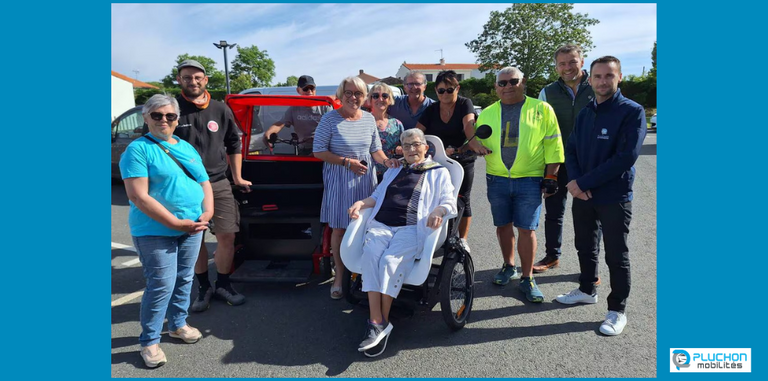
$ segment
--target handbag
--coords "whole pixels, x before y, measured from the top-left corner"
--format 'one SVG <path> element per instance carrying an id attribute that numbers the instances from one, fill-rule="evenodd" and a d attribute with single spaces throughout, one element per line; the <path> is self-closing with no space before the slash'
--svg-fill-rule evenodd
<path id="1" fill-rule="evenodd" d="M 173 154 L 159 142 L 147 134 L 144 137 L 156 144 L 178 165 L 189 178 L 196 182 L 198 182 L 197 180 L 187 169 Z"/>

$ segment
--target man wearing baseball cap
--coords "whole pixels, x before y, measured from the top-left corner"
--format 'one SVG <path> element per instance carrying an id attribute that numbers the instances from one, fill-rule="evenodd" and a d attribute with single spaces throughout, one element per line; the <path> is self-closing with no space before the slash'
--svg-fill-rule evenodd
<path id="1" fill-rule="evenodd" d="M 239 212 L 226 171 L 230 168 L 235 186 L 248 193 L 252 183 L 241 177 L 242 150 L 241 133 L 235 122 L 232 111 L 222 102 L 213 100 L 206 88 L 208 81 L 205 67 L 197 61 L 189 59 L 179 63 L 177 79 L 182 91 L 177 98 L 180 108 L 179 122 L 175 134 L 195 147 L 200 154 L 210 179 L 214 201 L 214 211 L 212 231 L 216 234 L 217 244 L 215 259 L 217 277 L 214 289 L 208 279 L 208 252 L 205 244 L 201 245 L 200 251 L 195 267 L 195 275 L 199 283 L 198 296 L 192 304 L 190 310 L 196 312 L 206 311 L 212 296 L 234 306 L 244 303 L 244 296 L 235 291 L 228 278 L 233 264 L 235 234 L 239 231 Z M 228 165 L 225 154 L 230 157 Z"/>
<path id="2" fill-rule="evenodd" d="M 271 135 L 278 133 L 285 127 L 293 126 L 295 132 L 298 136 L 302 148 L 300 152 L 310 155 L 313 144 L 312 138 L 315 130 L 322 116 L 326 113 L 334 109 L 330 106 L 313 106 L 309 107 L 297 106 L 290 106 L 286 111 L 283 117 L 267 129 L 263 136 L 264 143 L 271 148 L 273 147 L 268 140 Z M 298 80 L 296 91 L 299 95 L 306 96 L 314 96 L 316 93 L 316 86 L 313 78 L 308 75 L 302 75 Z"/>

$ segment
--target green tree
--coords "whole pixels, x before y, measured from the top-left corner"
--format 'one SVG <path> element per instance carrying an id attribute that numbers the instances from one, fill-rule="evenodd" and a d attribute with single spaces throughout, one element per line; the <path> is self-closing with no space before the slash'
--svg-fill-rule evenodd
<path id="1" fill-rule="evenodd" d="M 237 94 L 244 90 L 254 87 L 249 76 L 245 74 L 241 74 L 236 77 L 231 79 L 230 85 L 231 89 L 231 93 Z"/>
<path id="2" fill-rule="evenodd" d="M 256 44 L 246 48 L 237 47 L 238 55 L 232 63 L 232 71 L 233 77 L 238 77 L 241 75 L 245 75 L 249 76 L 252 84 L 256 87 L 262 87 L 269 86 L 275 74 L 275 68 L 274 61 L 268 55 L 266 50 L 259 50 Z"/>
<path id="3" fill-rule="evenodd" d="M 657 66 L 656 54 L 657 50 L 656 51 L 657 46 L 657 42 L 655 40 L 654 44 L 651 55 L 652 55 L 652 67 L 649 72 L 649 76 L 655 79 L 656 78 Z"/>
<path id="4" fill-rule="evenodd" d="M 286 82 L 279 82 L 275 85 L 276 87 L 285 86 L 291 86 L 296 87 L 298 84 L 298 77 L 294 76 L 291 76 L 287 77 Z"/>
<path id="5" fill-rule="evenodd" d="M 554 62 L 552 54 L 559 46 L 570 43 L 579 45 L 585 53 L 594 48 L 588 27 L 599 23 L 598 19 L 589 18 L 588 14 L 574 13 L 572 3 L 555 4 L 551 3 L 516 3 L 502 12 L 492 11 L 489 20 L 484 26 L 483 32 L 475 39 L 465 44 L 476 56 L 481 70 L 497 69 L 507 66 L 515 66 L 523 72 L 528 80 L 527 94 L 536 96 L 543 85 L 550 81 L 554 72 Z"/>
<path id="6" fill-rule="evenodd" d="M 177 66 L 185 60 L 190 59 L 198 61 L 206 70 L 206 75 L 210 78 L 207 87 L 209 89 L 221 89 L 225 87 L 225 77 L 223 73 L 215 67 L 216 63 L 213 59 L 203 56 L 194 56 L 185 53 L 177 57 L 176 62 L 171 71 L 171 73 L 162 79 L 163 87 L 168 89 L 173 88 L 180 88 L 178 84 L 174 83 L 178 74 Z"/>

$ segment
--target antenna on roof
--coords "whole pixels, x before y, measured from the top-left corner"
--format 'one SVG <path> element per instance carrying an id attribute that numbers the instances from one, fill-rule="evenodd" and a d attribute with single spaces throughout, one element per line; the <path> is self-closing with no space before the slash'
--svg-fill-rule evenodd
<path id="1" fill-rule="evenodd" d="M 137 70 L 133 70 L 131 71 L 135 73 L 135 79 L 138 80 L 138 74 L 141 72 Z"/>
<path id="2" fill-rule="evenodd" d="M 444 57 L 443 56 L 443 49 L 439 49 L 434 51 L 440 51 L 441 53 L 441 58 L 440 56 L 441 61 L 442 61 Z"/>

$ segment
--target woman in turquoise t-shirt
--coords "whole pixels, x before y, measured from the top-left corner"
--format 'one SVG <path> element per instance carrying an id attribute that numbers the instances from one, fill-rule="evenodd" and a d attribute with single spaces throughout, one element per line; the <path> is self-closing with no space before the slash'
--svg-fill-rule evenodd
<path id="1" fill-rule="evenodd" d="M 139 340 L 142 348 L 141 355 L 146 365 L 151 368 L 164 364 L 167 360 L 159 345 L 164 319 L 168 319 L 169 335 L 192 344 L 202 337 L 200 331 L 186 324 L 195 264 L 202 241 L 203 234 L 213 213 L 213 200 L 211 186 L 200 156 L 190 144 L 172 135 L 178 124 L 179 108 L 177 100 L 170 96 L 157 94 L 151 97 L 143 107 L 142 113 L 149 130 L 148 134 L 132 142 L 121 157 L 120 169 L 130 203 L 129 224 L 133 241 L 143 268 L 146 286 L 141 302 L 140 319 L 142 330 Z"/>

